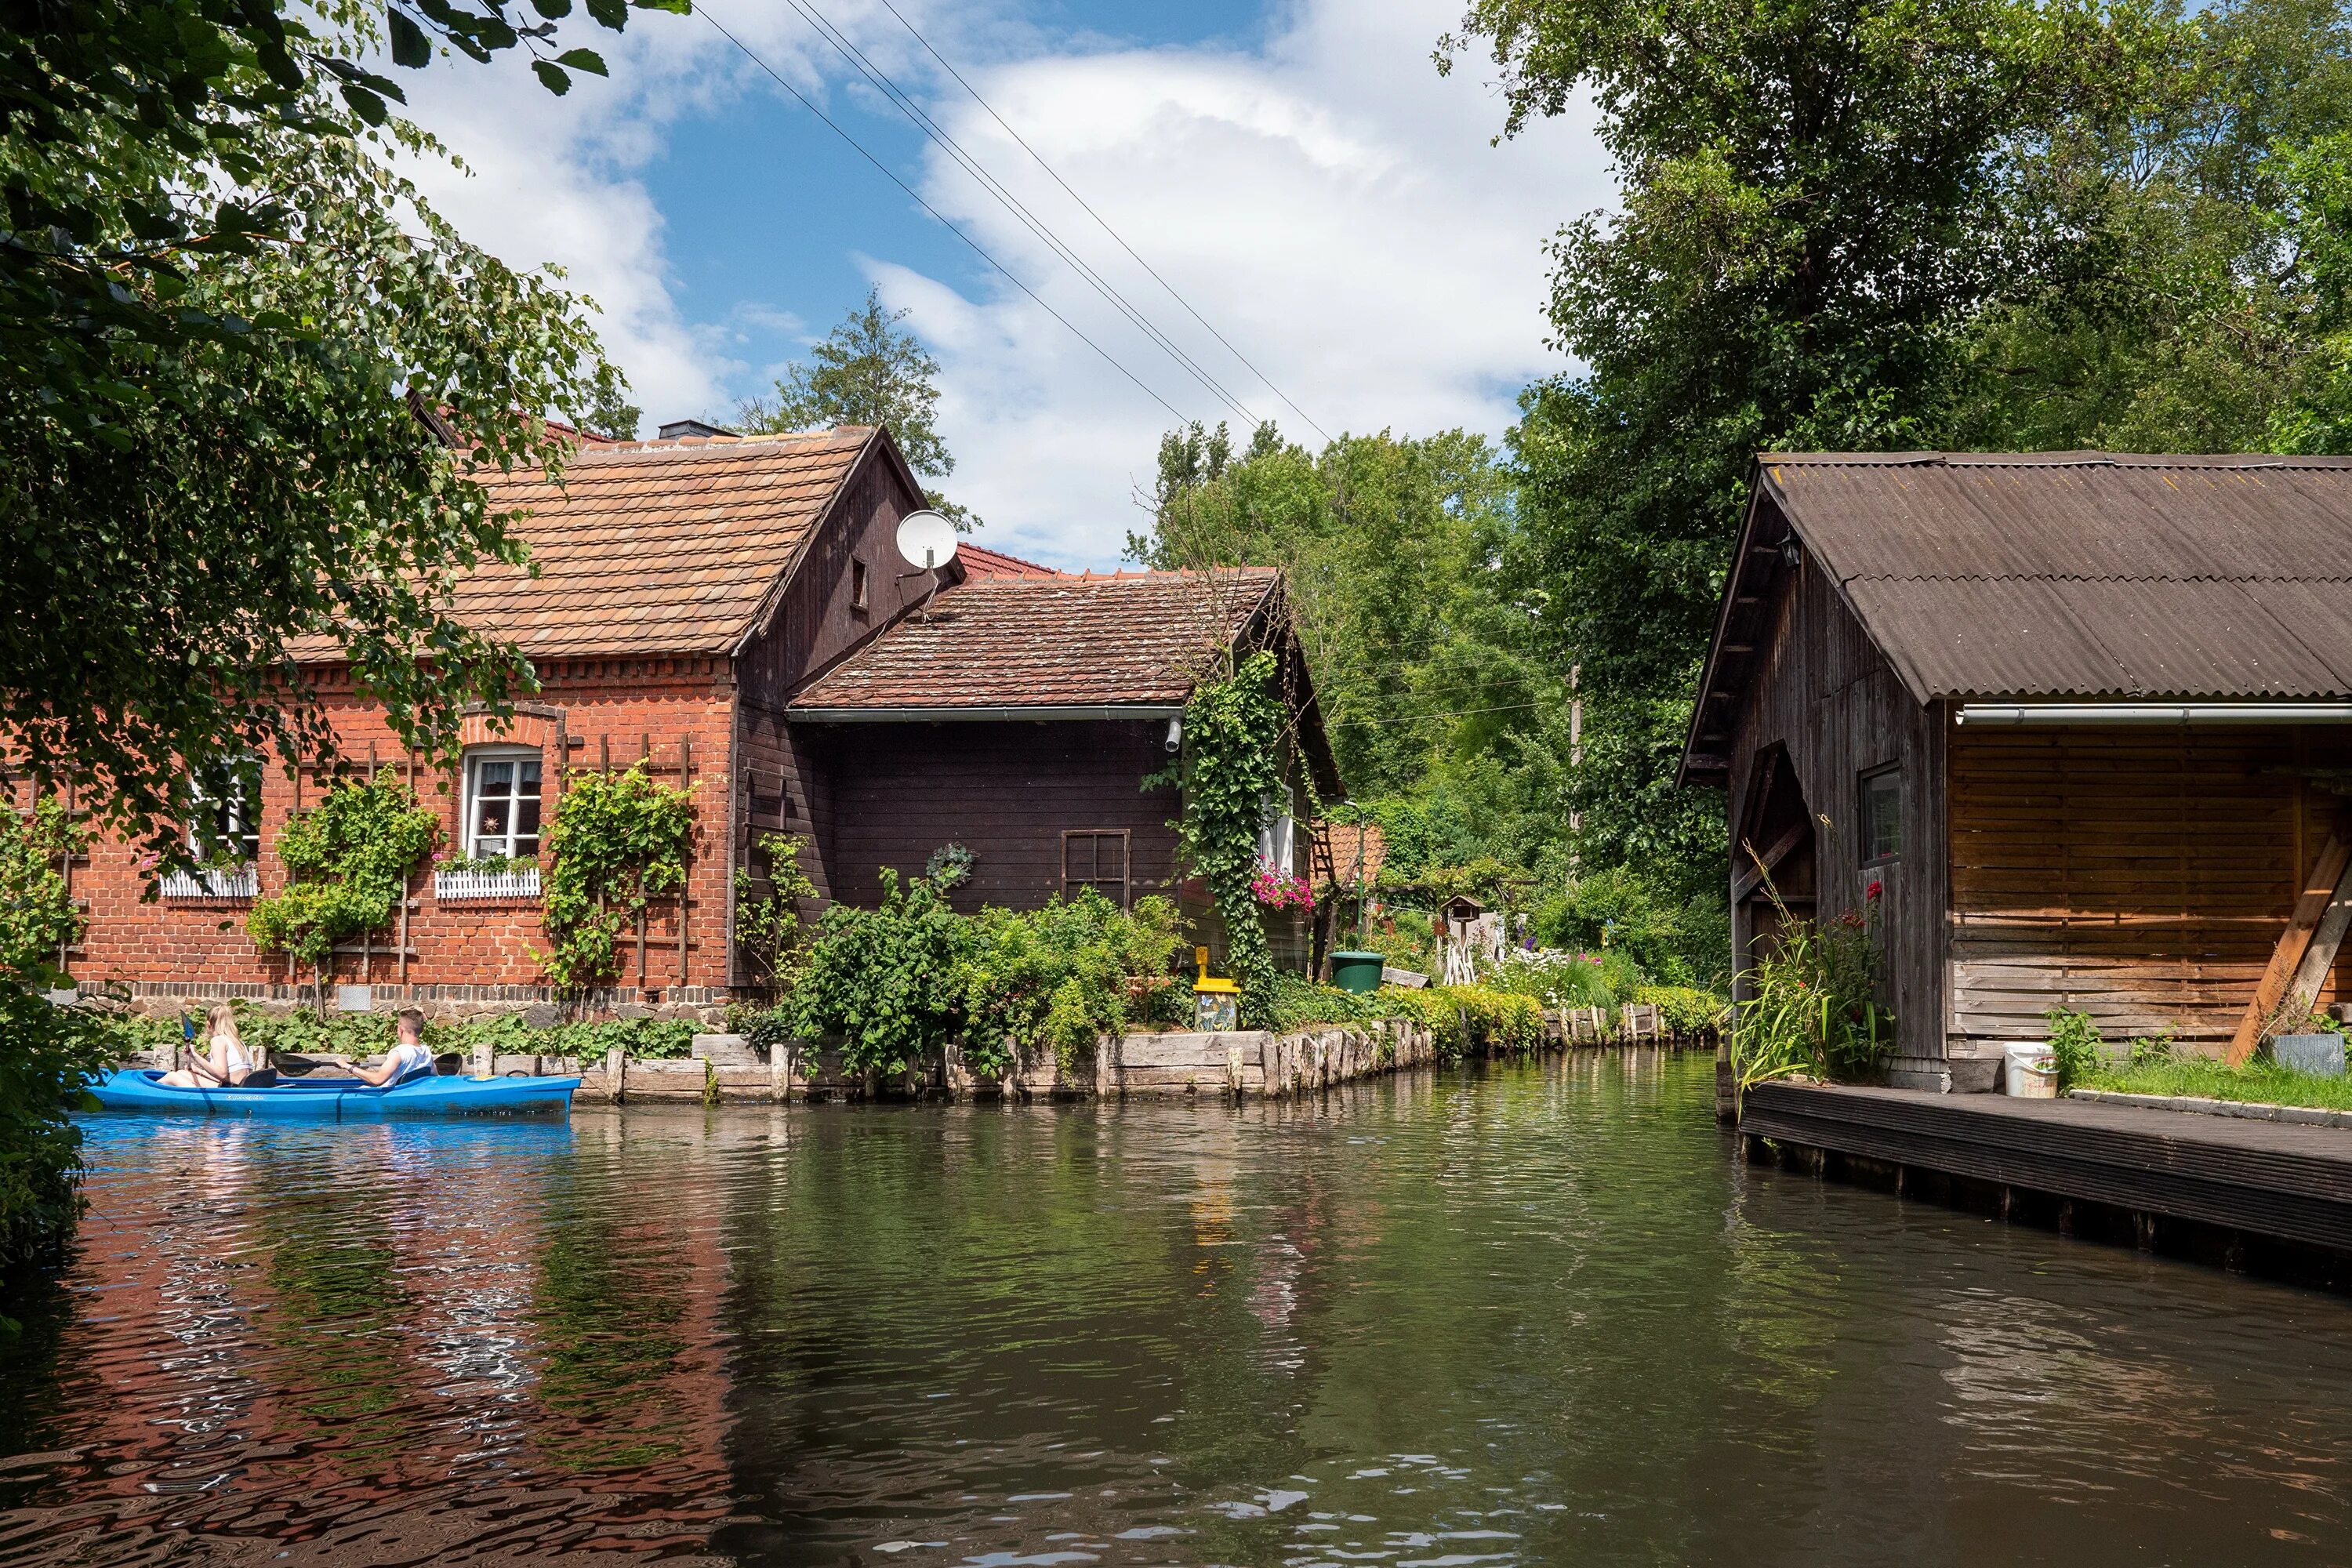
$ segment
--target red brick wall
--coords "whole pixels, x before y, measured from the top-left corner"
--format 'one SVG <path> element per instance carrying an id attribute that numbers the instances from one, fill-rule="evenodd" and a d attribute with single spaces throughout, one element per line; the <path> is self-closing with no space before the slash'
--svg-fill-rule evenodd
<path id="1" fill-rule="evenodd" d="M 635 942 L 625 942 L 622 986 L 600 1000 L 696 1005 L 721 1000 L 727 985 L 734 721 L 733 689 L 723 659 L 573 661 L 541 670 L 544 689 L 502 734 L 479 718 L 467 721 L 466 742 L 538 745 L 543 753 L 543 823 L 554 818 L 562 772 L 652 758 L 656 777 L 675 784 L 685 741 L 699 811 L 686 904 L 688 946 L 681 970 L 676 900 L 656 906 L 646 925 L 644 990 L 638 989 Z M 150 878 L 131 848 L 102 840 L 74 871 L 74 894 L 89 901 L 90 930 L 69 968 L 80 983 L 121 982 L 143 995 L 306 995 L 310 975 L 297 973 L 291 992 L 284 957 L 260 953 L 244 930 L 247 900 L 142 900 Z M 379 1007 L 407 994 L 426 1005 L 518 1005 L 549 996 L 538 959 L 545 950 L 537 904 L 443 900 L 436 897 L 429 867 L 411 879 L 405 974 L 394 927 L 372 937 L 373 953 L 339 952 L 333 980 L 374 984 Z M 458 774 L 413 767 L 374 706 L 330 683 L 325 700 L 340 741 L 353 763 L 412 776 L 421 802 L 441 813 L 447 853 L 461 853 Z M 284 886 L 288 875 L 273 851 L 276 837 L 297 802 L 319 799 L 319 775 L 306 772 L 299 783 L 274 770 L 264 778 L 260 886 L 264 894 Z"/>

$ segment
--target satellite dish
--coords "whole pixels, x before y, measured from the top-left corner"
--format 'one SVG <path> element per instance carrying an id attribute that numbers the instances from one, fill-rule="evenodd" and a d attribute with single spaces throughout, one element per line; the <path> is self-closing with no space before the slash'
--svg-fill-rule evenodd
<path id="1" fill-rule="evenodd" d="M 897 527 L 896 541 L 898 551 L 910 565 L 926 570 L 945 566 L 955 559 L 959 540 L 952 521 L 936 510 L 919 510 L 906 516 Z"/>

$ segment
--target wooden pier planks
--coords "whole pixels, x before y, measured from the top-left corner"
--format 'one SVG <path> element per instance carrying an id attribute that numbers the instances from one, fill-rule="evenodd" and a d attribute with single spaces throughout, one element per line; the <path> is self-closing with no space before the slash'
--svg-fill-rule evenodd
<path id="1" fill-rule="evenodd" d="M 2352 1253 L 2352 1131 L 2071 1100 L 2046 1101 L 1854 1087 L 1804 1086 L 1773 1083 L 1748 1091 L 1739 1120 L 1743 1133 L 1996 1184 L 2198 1222 Z"/>

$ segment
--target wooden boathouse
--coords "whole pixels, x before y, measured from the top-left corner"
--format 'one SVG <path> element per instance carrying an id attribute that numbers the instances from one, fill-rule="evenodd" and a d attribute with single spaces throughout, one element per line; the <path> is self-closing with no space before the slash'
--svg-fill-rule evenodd
<path id="1" fill-rule="evenodd" d="M 2179 1046 L 2242 1061 L 2265 1035 L 2352 998 L 2344 936 L 2352 921 L 2352 459 L 2304 458 L 1906 453 L 1760 457 L 1682 761 L 1682 779 L 1727 790 L 1735 962 L 1742 971 L 1780 920 L 1873 911 L 1898 1044 L 1885 1087 L 1763 1083 L 1737 1108 L 1748 1156 L 2105 1239 L 2352 1288 L 2352 1121 L 2324 1110 L 2126 1097 L 2031 1100 L 1989 1095 L 1983 1056 L 2044 1035 L 2051 1006 L 2091 1013 L 2109 1039 L 2168 1034 Z"/>
<path id="2" fill-rule="evenodd" d="M 2186 1047 L 2242 1058 L 2269 1026 L 2352 998 L 2352 962 L 2342 947 L 2352 893 L 2352 459 L 2075 454 L 1769 454 L 1759 458 L 1680 768 L 1682 780 L 1727 790 L 1736 972 L 1780 919 L 1770 891 L 1798 918 L 1875 909 L 1899 1038 L 1889 1082 L 1899 1089 L 1948 1089 L 1952 1061 L 2042 1036 L 2050 1006 L 2088 1011 L 2111 1038 L 2166 1033 Z"/>

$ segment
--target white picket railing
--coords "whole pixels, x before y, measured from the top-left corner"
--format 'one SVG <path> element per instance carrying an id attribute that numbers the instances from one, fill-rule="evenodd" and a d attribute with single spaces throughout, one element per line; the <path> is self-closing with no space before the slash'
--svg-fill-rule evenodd
<path id="1" fill-rule="evenodd" d="M 488 872 L 470 870 L 436 871 L 434 876 L 435 897 L 441 901 L 471 900 L 533 900 L 541 896 L 541 873 L 536 866 L 499 872 Z"/>
<path id="2" fill-rule="evenodd" d="M 226 899 L 254 899 L 257 894 L 257 868 L 250 863 L 237 868 L 169 872 L 160 879 L 159 894 L 168 900 Z"/>

